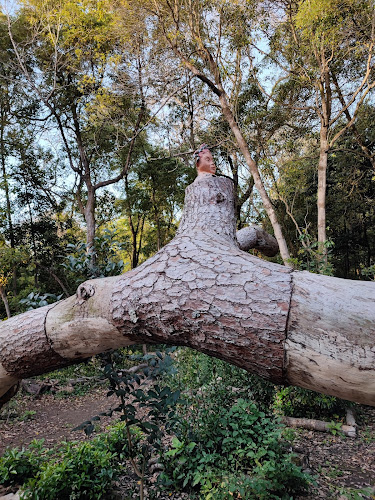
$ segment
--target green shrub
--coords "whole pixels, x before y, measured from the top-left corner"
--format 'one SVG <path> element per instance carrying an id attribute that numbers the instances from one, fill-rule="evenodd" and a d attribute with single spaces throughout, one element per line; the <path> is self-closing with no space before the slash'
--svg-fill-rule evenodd
<path id="1" fill-rule="evenodd" d="M 30 479 L 21 498 L 31 500 L 46 500 L 97 499 L 104 498 L 116 473 L 116 469 L 114 465 L 115 454 L 105 449 L 105 445 L 96 440 L 92 442 L 85 442 L 78 444 L 67 444 L 62 458 L 42 464 L 39 472 L 35 478 Z"/>
<path id="2" fill-rule="evenodd" d="M 32 442 L 27 448 L 7 450 L 0 459 L 0 484 L 9 485 L 15 484 L 24 485 L 25 491 L 22 498 L 36 500 L 59 500 L 80 498 L 85 499 L 93 499 L 106 498 L 111 482 L 121 467 L 120 463 L 129 456 L 125 422 L 118 422 L 109 427 L 108 431 L 87 442 L 81 443 L 62 443 L 57 447 L 49 449 L 43 447 L 43 440 Z M 142 436 L 138 429 L 134 428 L 130 430 L 133 442 L 138 444 Z"/>
<path id="3" fill-rule="evenodd" d="M 346 408 L 353 404 L 335 397 L 296 387 L 286 387 L 279 390 L 276 394 L 274 405 L 275 409 L 278 413 L 286 416 L 307 418 L 330 419 L 334 417 L 344 416 Z"/>
<path id="4" fill-rule="evenodd" d="M 189 420 L 182 419 L 180 427 L 176 429 L 176 436 L 172 441 L 172 446 L 162 459 L 166 468 L 160 480 L 166 485 L 197 492 L 205 498 L 233 498 L 233 495 L 239 495 L 243 498 L 285 498 L 289 498 L 292 493 L 306 489 L 309 480 L 291 460 L 291 456 L 284 451 L 280 442 L 281 428 L 275 420 L 258 409 L 255 403 L 239 399 L 227 407 L 210 394 L 210 398 L 203 396 L 197 409 L 190 407 L 191 414 Z"/>
<path id="5" fill-rule="evenodd" d="M 177 379 L 181 391 L 192 390 L 213 385 L 220 388 L 228 393 L 234 391 L 239 395 L 247 399 L 252 399 L 264 408 L 270 407 L 274 399 L 275 391 L 275 386 L 271 383 L 257 376 L 250 374 L 245 370 L 230 364 L 224 361 L 187 348 L 179 348 L 175 356 L 175 365 L 177 372 L 177 376 L 170 382 L 176 384 Z"/>
<path id="6" fill-rule="evenodd" d="M 16 448 L 6 450 L 0 460 L 0 484 L 4 485 L 23 484 L 27 479 L 35 476 L 40 469 L 41 465 L 47 458 L 50 452 L 43 447 L 43 440 L 33 440 L 30 444 L 28 448 L 24 448 L 20 449 Z"/>
<path id="7" fill-rule="evenodd" d="M 116 455 L 118 459 L 122 459 L 128 456 L 128 447 L 126 431 L 126 426 L 125 422 L 117 422 L 111 425 L 106 433 L 102 434 L 92 441 L 93 442 L 100 441 L 105 449 L 112 453 Z M 133 441 L 137 442 L 140 440 L 141 436 L 137 429 L 130 429 L 132 436 Z"/>

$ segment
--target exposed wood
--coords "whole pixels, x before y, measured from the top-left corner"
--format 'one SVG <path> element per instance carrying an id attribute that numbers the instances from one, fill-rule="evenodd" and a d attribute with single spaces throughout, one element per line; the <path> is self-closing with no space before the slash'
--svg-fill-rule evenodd
<path id="1" fill-rule="evenodd" d="M 357 427 L 357 423 L 356 422 L 354 413 L 352 409 L 350 408 L 349 407 L 346 411 L 346 423 L 348 426 Z"/>
<path id="2" fill-rule="evenodd" d="M 74 363 L 105 350 L 137 343 L 162 343 L 188 346 L 225 360 L 279 384 L 292 384 L 375 406 L 375 306 L 375 287 L 374 283 L 345 280 L 295 271 L 287 267 L 264 261 L 240 250 L 235 237 L 235 220 L 232 182 L 226 178 L 209 175 L 197 178 L 186 190 L 185 210 L 176 237 L 155 255 L 140 266 L 120 276 L 87 281 L 78 288 L 76 295 L 60 302 L 12 318 L 0 324 L 0 386 L 2 395 L 18 380 Z"/>
<path id="3" fill-rule="evenodd" d="M 301 428 L 323 432 L 332 432 L 332 422 L 327 422 L 319 420 L 305 418 L 285 417 L 285 416 L 281 418 L 282 423 L 283 423 L 289 427 Z M 353 426 L 345 425 L 341 425 L 338 431 L 346 436 L 351 437 L 356 437 L 356 428 Z"/>
<path id="4" fill-rule="evenodd" d="M 286 358 L 285 368 L 286 368 L 289 383 L 349 400 L 361 402 L 375 406 L 375 283 L 347 280 L 304 272 L 293 272 L 293 291 L 289 316 L 287 340 L 285 344 Z"/>

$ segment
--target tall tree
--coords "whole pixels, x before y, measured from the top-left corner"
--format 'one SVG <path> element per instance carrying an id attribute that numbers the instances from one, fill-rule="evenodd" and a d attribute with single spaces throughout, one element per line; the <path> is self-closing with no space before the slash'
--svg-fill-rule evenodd
<path id="1" fill-rule="evenodd" d="M 246 140 L 244 132 L 238 119 L 236 106 L 238 94 L 243 80 L 243 52 L 254 33 L 255 20 L 257 15 L 256 3 L 236 4 L 232 5 L 220 0 L 208 3 L 203 1 L 186 2 L 182 0 L 176 0 L 172 2 L 155 0 L 142 0 L 133 4 L 130 17 L 143 18 L 154 31 L 155 41 L 167 51 L 168 57 L 174 61 L 177 69 L 181 63 L 195 77 L 202 81 L 213 97 L 213 106 L 219 106 L 222 114 L 229 126 L 252 175 L 255 186 L 261 197 L 264 207 L 271 222 L 279 245 L 282 258 L 286 264 L 289 258 L 289 253 L 282 230 L 271 200 L 264 185 L 257 165 L 252 156 Z"/>
<path id="2" fill-rule="evenodd" d="M 275 99 L 283 100 L 286 107 L 313 111 L 318 122 L 319 136 L 317 207 L 317 226 L 319 250 L 325 264 L 327 257 L 326 202 L 328 155 L 340 137 L 347 129 L 351 129 L 367 154 L 371 156 L 354 126 L 358 113 L 366 98 L 375 86 L 374 68 L 375 10 L 373 3 L 366 0 L 320 0 L 302 1 L 288 0 L 283 3 L 283 17 L 273 32 L 270 42 L 271 48 L 270 59 L 281 70 L 280 84 L 275 87 Z M 346 117 L 346 122 L 340 119 Z"/>
<path id="3" fill-rule="evenodd" d="M 9 32 L 18 64 L 25 78 L 25 92 L 31 92 L 38 97 L 45 112 L 45 121 L 50 124 L 50 135 L 53 129 L 59 133 L 63 153 L 76 179 L 75 197 L 80 210 L 85 219 L 87 235 L 87 249 L 94 263 L 95 258 L 94 241 L 96 227 L 95 212 L 97 190 L 116 183 L 123 178 L 130 166 L 134 145 L 145 116 L 145 108 L 139 90 L 142 69 L 138 63 L 136 78 L 132 79 L 125 71 L 126 62 L 121 55 L 122 38 L 115 29 L 114 17 L 109 2 L 93 2 L 89 0 L 80 3 L 46 2 L 39 0 L 25 0 L 22 9 L 14 20 L 9 17 Z M 13 34 L 24 19 L 29 25 L 29 30 L 23 41 L 17 41 Z M 119 149 L 126 160 L 122 162 L 117 161 Z M 118 78 L 116 86 L 112 74 Z M 119 79 L 125 83 L 122 87 L 118 83 Z"/>

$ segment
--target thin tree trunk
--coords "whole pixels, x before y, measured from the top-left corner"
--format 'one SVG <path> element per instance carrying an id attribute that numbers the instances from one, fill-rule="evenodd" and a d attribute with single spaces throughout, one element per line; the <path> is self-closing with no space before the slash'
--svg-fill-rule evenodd
<path id="1" fill-rule="evenodd" d="M 10 199 L 8 177 L 6 169 L 6 152 L 4 136 L 4 132 L 6 120 L 4 110 L 2 110 L 1 117 L 0 149 L 3 181 L 6 203 L 6 215 L 8 224 L 10 245 L 13 250 L 15 247 L 15 239 L 12 218 L 11 203 Z M 12 273 L 12 282 L 13 294 L 17 296 L 17 268 L 13 266 Z"/>
<path id="2" fill-rule="evenodd" d="M 95 208 L 95 193 L 93 189 L 89 189 L 86 204 L 84 210 L 84 214 L 86 225 L 86 252 L 90 259 L 90 266 L 93 271 L 96 265 L 95 241 L 96 231 Z"/>
<path id="3" fill-rule="evenodd" d="M 155 181 L 153 177 L 152 180 L 153 184 L 152 193 L 152 200 L 155 218 L 157 234 L 157 251 L 159 251 L 160 250 L 162 246 L 161 241 L 161 231 L 160 216 L 155 195 L 155 190 L 154 185 L 155 187 Z"/>
<path id="4" fill-rule="evenodd" d="M 220 102 L 223 114 L 229 125 L 235 137 L 248 166 L 253 177 L 255 186 L 261 197 L 264 207 L 271 222 L 277 242 L 279 246 L 281 256 L 285 265 L 289 266 L 290 255 L 282 229 L 271 201 L 265 188 L 257 166 L 253 159 L 252 159 L 250 151 L 241 131 L 234 117 L 227 100 L 225 93 L 222 93 L 220 97 Z"/>
<path id="5" fill-rule="evenodd" d="M 192 149 L 195 149 L 196 145 L 195 143 L 194 122 L 194 99 L 192 91 L 190 82 L 189 82 L 186 87 L 186 96 L 188 112 L 189 117 L 188 122 L 189 138 L 190 144 Z M 186 70 L 186 73 L 188 73 L 188 70 Z M 188 79 L 188 74 L 186 76 Z"/>
<path id="6" fill-rule="evenodd" d="M 279 246 L 281 256 L 285 265 L 290 267 L 290 255 L 284 235 L 271 201 L 265 188 L 259 172 L 258 167 L 252 157 L 246 141 L 230 107 L 226 93 L 222 85 L 220 73 L 217 62 L 202 41 L 200 40 L 202 56 L 208 63 L 211 71 L 215 79 L 215 83 L 205 75 L 186 57 L 179 51 L 175 41 L 171 40 L 165 31 L 166 37 L 176 55 L 182 60 L 185 66 L 198 78 L 207 85 L 211 92 L 218 96 L 223 115 L 231 129 L 253 177 L 255 186 L 261 197 L 264 207 L 272 225 L 277 242 Z"/>
<path id="7" fill-rule="evenodd" d="M 364 155 L 370 162 L 375 172 L 375 155 L 371 153 L 371 152 L 365 144 L 355 124 L 347 106 L 347 104 L 343 95 L 335 73 L 331 71 L 332 80 L 335 86 L 339 100 L 345 115 L 348 124 L 352 123 L 349 128 L 350 128 L 357 143 L 360 147 Z"/>
<path id="8" fill-rule="evenodd" d="M 28 192 L 26 187 L 25 197 L 26 196 L 29 215 L 30 223 L 30 230 L 31 234 L 32 246 L 34 254 L 33 260 L 34 260 L 35 269 L 34 278 L 34 282 L 35 288 L 38 288 L 38 273 L 36 269 L 37 253 L 37 248 L 35 238 L 34 223 L 33 219 L 32 210 L 30 204 Z"/>
<path id="9" fill-rule="evenodd" d="M 319 51 L 315 51 L 315 56 L 320 68 L 320 78 L 317 84 L 320 96 L 320 104 L 321 108 L 319 112 L 320 120 L 320 143 L 318 169 L 317 211 L 318 244 L 319 258 L 320 264 L 327 265 L 327 248 L 326 243 L 327 239 L 326 230 L 326 205 L 327 173 L 329 145 L 328 137 L 330 124 L 332 105 L 332 95 L 329 64 L 326 59 L 323 43 Z"/>
<path id="10" fill-rule="evenodd" d="M 9 304 L 7 297 L 6 292 L 3 286 L 1 284 L 0 287 L 0 294 L 5 307 L 6 312 L 8 320 L 11 316 L 11 314 Z"/>
<path id="11" fill-rule="evenodd" d="M 318 237 L 318 248 L 321 262 L 327 265 L 327 250 L 326 243 L 327 239 L 326 230 L 326 200 L 327 178 L 328 152 L 329 148 L 328 139 L 328 127 L 324 124 L 322 124 L 320 132 L 320 147 L 318 169 L 318 179 L 317 202 L 317 215 Z"/>

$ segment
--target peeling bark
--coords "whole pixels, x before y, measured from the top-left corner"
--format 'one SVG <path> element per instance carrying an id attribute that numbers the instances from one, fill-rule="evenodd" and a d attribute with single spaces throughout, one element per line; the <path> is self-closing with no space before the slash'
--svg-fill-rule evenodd
<path id="1" fill-rule="evenodd" d="M 188 346 L 225 360 L 278 384 L 289 383 L 375 406 L 375 349 L 371 343 L 375 333 L 375 285 L 293 271 L 289 268 L 259 259 L 241 250 L 236 241 L 233 184 L 229 179 L 209 175 L 197 178 L 186 190 L 185 209 L 176 237 L 155 255 L 140 266 L 120 276 L 87 281 L 78 288 L 76 295 L 51 306 L 28 312 L 0 324 L 0 395 L 5 393 L 19 378 L 28 377 L 76 362 L 105 350 L 137 343 L 162 343 Z"/>

